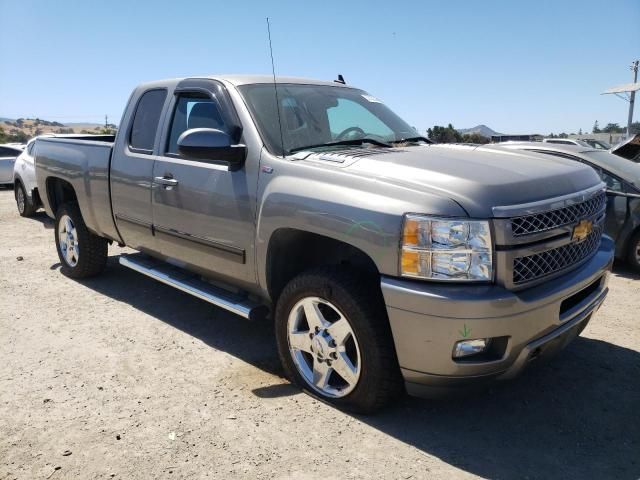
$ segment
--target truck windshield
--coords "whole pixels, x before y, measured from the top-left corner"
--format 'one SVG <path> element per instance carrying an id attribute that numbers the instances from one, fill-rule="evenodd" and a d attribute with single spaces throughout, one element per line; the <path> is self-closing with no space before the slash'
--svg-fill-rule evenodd
<path id="1" fill-rule="evenodd" d="M 253 84 L 238 86 L 269 151 L 277 155 L 302 149 L 311 146 L 316 147 L 338 142 L 345 144 L 352 140 L 355 145 L 359 139 L 370 139 L 381 144 L 397 142 L 420 136 L 415 130 L 377 99 L 360 90 L 346 87 L 319 85 L 278 83 L 277 90 L 282 128 L 283 147 L 279 130 L 274 84 Z"/>

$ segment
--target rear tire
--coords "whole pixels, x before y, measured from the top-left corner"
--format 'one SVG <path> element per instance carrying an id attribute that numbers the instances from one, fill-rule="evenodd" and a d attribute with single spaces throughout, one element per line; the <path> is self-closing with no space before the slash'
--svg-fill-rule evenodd
<path id="1" fill-rule="evenodd" d="M 324 267 L 303 273 L 291 280 L 278 299 L 275 317 L 276 338 L 281 361 L 286 374 L 290 380 L 317 398 L 341 408 L 361 413 L 371 413 L 381 408 L 402 392 L 402 381 L 383 299 L 377 282 L 350 269 Z"/>
<path id="2" fill-rule="evenodd" d="M 18 211 L 21 217 L 27 217 L 31 216 L 35 213 L 37 209 L 29 199 L 26 192 L 25 188 L 21 182 L 15 182 L 14 194 Z"/>
<path id="3" fill-rule="evenodd" d="M 74 203 L 68 203 L 61 206 L 56 213 L 55 228 L 55 236 L 56 246 L 61 265 L 62 273 L 72 278 L 87 278 L 101 273 L 105 269 L 108 253 L 108 244 L 107 240 L 92 233 L 87 229 L 78 206 Z"/>
<path id="4" fill-rule="evenodd" d="M 638 230 L 631 238 L 629 242 L 628 252 L 627 259 L 629 264 L 635 271 L 640 272 L 640 230 Z"/>

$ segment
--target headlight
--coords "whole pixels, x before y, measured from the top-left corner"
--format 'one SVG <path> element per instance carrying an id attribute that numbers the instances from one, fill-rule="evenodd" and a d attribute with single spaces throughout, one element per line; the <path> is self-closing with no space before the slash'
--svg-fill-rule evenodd
<path id="1" fill-rule="evenodd" d="M 404 219 L 403 236 L 401 251 L 401 272 L 402 276 L 426 279 L 464 281 L 491 281 L 493 276 L 492 242 L 488 221 L 444 219 L 411 214 L 407 214 Z"/>

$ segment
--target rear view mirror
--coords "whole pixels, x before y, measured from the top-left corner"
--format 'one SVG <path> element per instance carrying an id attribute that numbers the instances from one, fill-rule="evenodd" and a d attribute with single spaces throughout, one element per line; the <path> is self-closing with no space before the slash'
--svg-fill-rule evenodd
<path id="1" fill-rule="evenodd" d="M 184 131 L 178 139 L 177 144 L 179 153 L 186 158 L 207 161 L 213 163 L 220 163 L 227 164 L 231 171 L 237 170 L 241 168 L 246 158 L 246 146 L 241 144 L 237 145 L 232 145 L 231 137 L 226 133 L 218 129 L 204 128 L 195 128 Z"/>

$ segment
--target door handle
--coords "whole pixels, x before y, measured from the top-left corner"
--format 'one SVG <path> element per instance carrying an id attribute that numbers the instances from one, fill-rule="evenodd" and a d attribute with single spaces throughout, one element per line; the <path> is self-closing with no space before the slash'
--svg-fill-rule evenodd
<path id="1" fill-rule="evenodd" d="M 176 179 L 168 177 L 155 177 L 154 180 L 155 183 L 166 186 L 177 186 L 179 182 Z"/>

